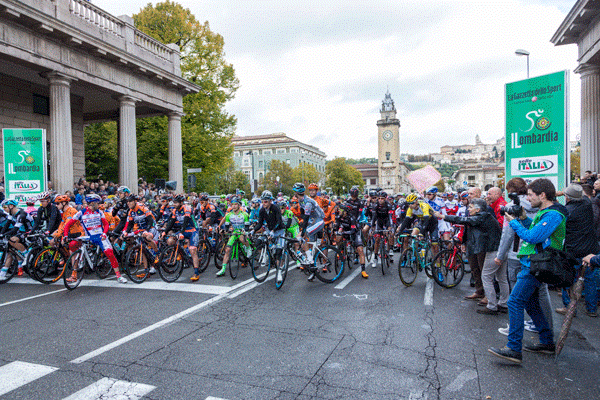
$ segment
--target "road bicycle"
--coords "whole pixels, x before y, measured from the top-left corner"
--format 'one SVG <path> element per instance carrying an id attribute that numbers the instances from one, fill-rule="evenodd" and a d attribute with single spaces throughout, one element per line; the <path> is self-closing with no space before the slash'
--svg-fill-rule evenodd
<path id="1" fill-rule="evenodd" d="M 150 275 L 150 268 L 159 262 L 159 254 L 154 255 L 150 250 L 148 246 L 148 241 L 143 236 L 140 231 L 137 231 L 126 236 L 133 238 L 133 242 L 126 252 L 123 258 L 122 268 L 132 281 L 139 284 L 145 281 Z"/>
<path id="2" fill-rule="evenodd" d="M 393 256 L 390 256 L 389 251 L 390 247 L 388 241 L 388 230 L 374 230 L 373 233 L 373 241 L 379 240 L 379 258 L 380 258 L 382 274 L 384 275 L 388 272 L 390 267 L 393 263 Z"/>
<path id="3" fill-rule="evenodd" d="M 252 264 L 253 260 L 252 255 L 248 256 L 246 253 L 246 249 L 245 247 L 238 238 L 231 247 L 229 260 L 228 265 L 229 272 L 232 279 L 236 279 L 239 272 L 240 267 L 246 267 Z"/>
<path id="4" fill-rule="evenodd" d="M 2 237 L 0 240 L 0 268 L 5 269 L 6 258 L 9 253 L 12 257 L 12 261 L 7 267 L 4 277 L 0 281 L 0 285 L 8 282 L 17 274 L 18 270 L 19 263 L 23 258 L 18 253 L 9 243 L 9 237 Z"/>
<path id="5" fill-rule="evenodd" d="M 169 283 L 174 282 L 181 276 L 183 269 L 193 265 L 192 259 L 185 247 L 185 238 L 180 239 L 177 234 L 172 234 L 167 237 L 175 239 L 175 244 L 162 246 L 159 256 L 159 261 L 157 267 L 158 273 L 162 280 Z"/>
<path id="6" fill-rule="evenodd" d="M 405 286 L 411 286 L 415 281 L 419 271 L 424 270 L 429 279 L 433 277 L 431 265 L 432 261 L 431 242 L 420 235 L 419 236 L 405 235 L 399 235 L 402 237 L 411 237 L 410 246 L 402 252 L 400 259 L 399 257 L 398 270 L 400 279 Z"/>
<path id="7" fill-rule="evenodd" d="M 452 288 L 461 283 L 465 273 L 465 266 L 462 258 L 461 241 L 454 237 L 451 242 L 447 241 L 442 242 L 442 250 L 434 257 L 432 263 L 433 277 L 437 284 L 446 288 Z M 448 244 L 451 244 L 451 249 L 448 248 Z"/>
<path id="8" fill-rule="evenodd" d="M 73 290 L 78 287 L 81 282 L 86 271 L 92 271 L 96 273 L 98 277 L 102 279 L 109 275 L 112 268 L 110 261 L 103 252 L 102 247 L 92 243 L 89 236 L 82 236 L 69 240 L 75 240 L 81 243 L 81 247 L 70 255 L 64 267 L 63 279 L 65 287 L 69 290 Z"/>
<path id="9" fill-rule="evenodd" d="M 33 278 L 42 283 L 49 284 L 56 282 L 62 278 L 64 274 L 64 266 L 70 255 L 68 247 L 58 240 L 56 246 L 49 246 L 47 240 L 44 240 L 42 249 L 36 252 L 31 259 L 33 260 L 29 269 Z"/>
<path id="10" fill-rule="evenodd" d="M 339 257 L 344 263 L 344 265 L 347 265 L 350 271 L 354 262 L 358 256 L 356 249 L 349 239 L 350 239 L 348 235 L 342 235 L 340 240 L 337 243 L 337 248 L 339 252 Z"/>

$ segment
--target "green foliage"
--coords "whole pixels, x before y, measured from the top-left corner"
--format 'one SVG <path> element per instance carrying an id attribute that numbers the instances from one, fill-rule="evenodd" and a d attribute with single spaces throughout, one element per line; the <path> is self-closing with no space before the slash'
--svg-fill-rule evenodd
<path id="1" fill-rule="evenodd" d="M 460 169 L 460 166 L 451 164 L 442 164 L 436 167 L 436 169 L 441 173 L 442 177 L 451 177 L 454 173 L 455 172 Z"/>
<path id="2" fill-rule="evenodd" d="M 440 192 L 444 192 L 445 190 L 445 183 L 442 178 L 439 181 L 434 184 L 434 186 L 436 186 Z"/>
<path id="3" fill-rule="evenodd" d="M 360 164 L 378 164 L 378 159 L 376 158 L 362 158 L 358 159 L 346 159 L 347 164 L 353 165 Z"/>
<path id="4" fill-rule="evenodd" d="M 322 174 L 312 165 L 307 163 L 300 163 L 297 167 L 293 169 L 292 179 L 293 183 L 298 182 L 303 182 L 307 186 L 311 183 L 319 184 L 319 182 L 322 178 Z"/>
<path id="5" fill-rule="evenodd" d="M 361 173 L 358 170 L 347 163 L 345 158 L 336 157 L 334 160 L 329 161 L 326 165 L 326 186 L 331 187 L 334 193 L 338 195 L 348 191 L 354 185 L 359 186 L 361 193 L 364 185 Z"/>
<path id="6" fill-rule="evenodd" d="M 577 147 L 575 151 L 570 153 L 570 175 L 571 180 L 573 180 L 577 177 L 581 177 L 580 162 L 580 147 Z"/>
<path id="7" fill-rule="evenodd" d="M 285 162 L 277 160 L 272 160 L 270 163 L 270 168 L 259 185 L 259 192 L 265 190 L 269 190 L 274 194 L 281 191 L 290 197 L 293 194 L 292 187 L 295 182 L 294 177 L 294 170 Z M 277 181 L 277 177 L 280 177 L 279 182 Z"/>
<path id="8" fill-rule="evenodd" d="M 104 180 L 117 181 L 118 177 L 118 158 L 117 131 L 116 122 L 109 122 L 107 123 L 97 123 L 86 126 L 84 130 L 85 156 L 85 163 L 88 179 L 99 179 L 99 175 Z"/>
<path id="9" fill-rule="evenodd" d="M 407 157 L 408 162 L 415 163 L 431 162 L 432 161 L 432 157 L 429 155 L 413 155 L 409 154 Z"/>

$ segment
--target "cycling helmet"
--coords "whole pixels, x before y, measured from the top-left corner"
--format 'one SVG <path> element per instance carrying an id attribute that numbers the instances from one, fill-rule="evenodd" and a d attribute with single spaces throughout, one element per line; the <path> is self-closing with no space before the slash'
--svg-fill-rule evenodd
<path id="1" fill-rule="evenodd" d="M 255 198 L 250 201 L 255 204 L 259 204 L 260 203 L 260 199 L 259 198 Z"/>
<path id="2" fill-rule="evenodd" d="M 96 194 L 88 194 L 85 198 L 85 199 L 87 203 L 96 202 L 101 202 L 102 200 L 100 196 Z"/>
<path id="3" fill-rule="evenodd" d="M 358 196 L 359 192 L 359 190 L 357 186 L 353 186 L 350 190 L 349 192 L 352 197 Z"/>
<path id="4" fill-rule="evenodd" d="M 415 193 L 411 193 L 405 199 L 407 204 L 411 204 L 417 201 L 417 195 Z"/>
<path id="5" fill-rule="evenodd" d="M 376 186 L 375 191 L 379 192 L 383 190 L 382 189 L 381 187 L 377 187 Z"/>
<path id="6" fill-rule="evenodd" d="M 47 191 L 40 193 L 38 197 L 38 200 L 51 200 L 52 196 L 51 192 Z"/>
<path id="7" fill-rule="evenodd" d="M 240 197 L 244 197 L 245 195 L 245 191 L 241 190 L 239 190 L 239 195 Z"/>
<path id="8" fill-rule="evenodd" d="M 3 206 L 13 205 L 14 206 L 18 206 L 18 201 L 13 199 L 9 199 L 4 202 Z"/>
<path id="9" fill-rule="evenodd" d="M 311 183 L 310 185 L 309 183 L 308 189 L 310 190 L 315 189 L 313 190 L 318 190 L 319 188 L 317 184 L 315 183 Z"/>
<path id="10" fill-rule="evenodd" d="M 342 203 L 338 205 L 338 209 L 341 211 L 346 211 L 347 213 L 350 209 L 350 206 L 344 203 Z"/>
<path id="11" fill-rule="evenodd" d="M 137 200 L 136 196 L 132 195 L 131 195 L 125 198 L 125 200 L 126 202 L 130 202 L 137 201 Z"/>
<path id="12" fill-rule="evenodd" d="M 120 186 L 119 188 L 118 186 L 117 192 L 122 192 L 124 193 L 131 194 L 131 193 L 130 189 L 126 186 Z"/>
<path id="13" fill-rule="evenodd" d="M 297 193 L 302 194 L 305 192 L 305 186 L 303 183 L 299 183 L 299 182 L 294 184 L 292 190 Z"/>
<path id="14" fill-rule="evenodd" d="M 278 205 L 279 205 L 281 209 L 286 209 L 290 206 L 288 206 L 288 202 L 284 200 L 283 200 L 278 203 Z"/>
<path id="15" fill-rule="evenodd" d="M 70 197 L 66 195 L 59 195 L 55 197 L 54 202 L 57 203 L 68 202 L 70 201 Z"/>
<path id="16" fill-rule="evenodd" d="M 465 191 L 461 193 L 460 198 L 463 199 L 467 199 L 469 196 L 468 192 L 466 191 Z"/>
<path id="17" fill-rule="evenodd" d="M 202 194 L 200 197 L 200 201 L 207 201 L 209 200 L 209 196 L 205 194 Z"/>
<path id="18" fill-rule="evenodd" d="M 184 196 L 180 194 L 181 195 L 176 195 L 173 199 L 174 202 L 184 203 L 185 201 L 185 196 Z"/>
<path id="19" fill-rule="evenodd" d="M 437 187 L 433 186 L 429 188 L 428 188 L 426 192 L 426 194 L 427 194 L 434 193 L 432 194 L 438 193 L 439 189 Z"/>
<path id="20" fill-rule="evenodd" d="M 266 190 L 262 192 L 261 196 L 261 200 L 273 200 L 273 196 L 271 192 L 267 190 Z"/>
<path id="21" fill-rule="evenodd" d="M 236 196 L 232 196 L 230 200 L 230 201 L 232 204 L 235 203 L 241 204 L 240 201 L 240 199 Z"/>
<path id="22" fill-rule="evenodd" d="M 381 193 L 380 191 L 378 195 L 380 198 L 384 197 L 382 198 L 387 198 L 388 195 L 387 194 L 385 191 L 381 191 Z"/>

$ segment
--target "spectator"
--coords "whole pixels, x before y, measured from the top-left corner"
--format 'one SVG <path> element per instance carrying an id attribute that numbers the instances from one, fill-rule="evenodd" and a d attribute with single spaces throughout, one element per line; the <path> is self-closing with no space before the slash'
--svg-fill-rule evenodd
<path id="1" fill-rule="evenodd" d="M 593 194 L 593 187 L 587 184 L 583 184 L 582 189 L 585 196 L 591 201 L 593 210 L 595 231 L 597 240 L 600 240 L 600 198 L 594 197 Z"/>
<path id="2" fill-rule="evenodd" d="M 504 218 L 499 209 L 507 204 L 506 200 L 503 198 L 501 189 L 497 187 L 491 187 L 488 192 L 488 197 L 492 203 L 490 205 L 493 210 L 498 222 L 500 227 L 502 227 L 504 223 Z"/>
<path id="3" fill-rule="evenodd" d="M 583 190 L 580 184 L 570 184 L 564 192 L 566 200 L 566 206 L 568 213 L 566 224 L 565 250 L 574 256 L 581 265 L 583 257 L 589 254 L 595 254 L 600 251 L 593 222 L 593 209 L 591 201 L 583 195 Z M 597 317 L 597 296 L 594 269 L 588 268 L 584 274 L 586 314 L 591 317 Z M 563 287 L 562 296 L 564 307 L 554 310 L 558 313 L 564 315 L 570 302 L 569 290 Z"/>
<path id="4" fill-rule="evenodd" d="M 597 181 L 593 182 L 593 188 L 595 193 L 595 197 L 599 198 L 600 200 L 600 180 L 595 180 Z"/>
<path id="5" fill-rule="evenodd" d="M 528 199 L 533 207 L 540 208 L 533 220 L 527 218 L 524 211 L 520 217 L 516 219 L 508 213 L 505 217 L 523 242 L 518 253 L 521 263 L 521 270 L 517 277 L 517 282 L 510 295 L 508 303 L 509 313 L 509 332 L 507 345 L 502 348 L 489 348 L 488 351 L 494 355 L 515 363 L 522 363 L 522 349 L 531 352 L 553 354 L 555 350 L 553 332 L 549 327 L 548 319 L 551 315 L 545 316 L 540 306 L 539 297 L 539 289 L 543 284 L 529 273 L 530 265 L 530 256 L 537 253 L 536 245 L 540 244 L 544 248 L 550 246 L 556 249 L 562 249 L 565 237 L 567 211 L 565 207 L 556 202 L 556 189 L 549 179 L 540 178 L 532 182 L 528 188 Z M 540 344 L 522 346 L 524 326 L 524 309 L 528 312 L 539 331 Z"/>
<path id="6" fill-rule="evenodd" d="M 468 208 L 469 216 L 465 217 L 446 215 L 436 212 L 434 214 L 436 218 L 442 219 L 448 222 L 468 226 L 467 235 L 467 249 L 472 274 L 475 281 L 475 293 L 464 298 L 471 300 L 477 300 L 485 297 L 484 287 L 482 281 L 482 271 L 487 253 L 493 252 L 493 256 L 489 260 L 493 263 L 498 246 L 500 237 L 500 229 L 494 215 L 488 212 L 488 207 L 485 201 L 479 198 L 475 198 L 470 201 Z M 494 299 L 492 306 L 497 310 Z M 508 286 L 506 286 L 506 295 L 508 295 Z M 506 282 L 506 275 L 503 280 Z"/>
<path id="7" fill-rule="evenodd" d="M 77 196 L 76 194 L 75 197 L 75 204 L 80 205 L 82 204 L 85 196 L 85 191 L 84 189 L 80 187 L 78 190 Z"/>

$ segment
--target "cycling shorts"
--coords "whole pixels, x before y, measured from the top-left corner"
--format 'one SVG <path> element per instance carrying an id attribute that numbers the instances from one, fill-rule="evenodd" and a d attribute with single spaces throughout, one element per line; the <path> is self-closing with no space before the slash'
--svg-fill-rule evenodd
<path id="1" fill-rule="evenodd" d="M 300 235 L 300 229 L 298 225 L 296 225 L 291 227 L 286 230 L 290 237 L 294 239 L 298 239 Z"/>
<path id="2" fill-rule="evenodd" d="M 245 232 L 241 231 L 235 231 L 230 237 L 227 243 L 227 246 L 233 247 L 234 244 L 239 240 L 240 236 L 244 236 L 245 234 Z"/>
<path id="3" fill-rule="evenodd" d="M 185 239 L 189 240 L 189 247 L 197 247 L 199 242 L 199 235 L 197 231 L 192 231 L 194 232 L 184 232 L 182 233 Z"/>
<path id="4" fill-rule="evenodd" d="M 387 229 L 385 228 L 391 228 L 389 221 L 389 219 L 376 219 L 375 222 L 375 231 Z"/>
<path id="5" fill-rule="evenodd" d="M 107 249 L 112 249 L 112 246 L 110 242 L 107 238 L 103 239 L 101 235 L 90 235 L 89 238 L 91 243 L 100 247 L 104 251 L 109 250 Z"/>
<path id="6" fill-rule="evenodd" d="M 308 236 L 310 242 L 312 242 L 316 241 L 317 237 L 317 233 L 323 230 L 324 226 L 324 224 L 323 220 L 317 220 L 319 221 L 315 222 L 307 227 L 306 232 Z"/>

